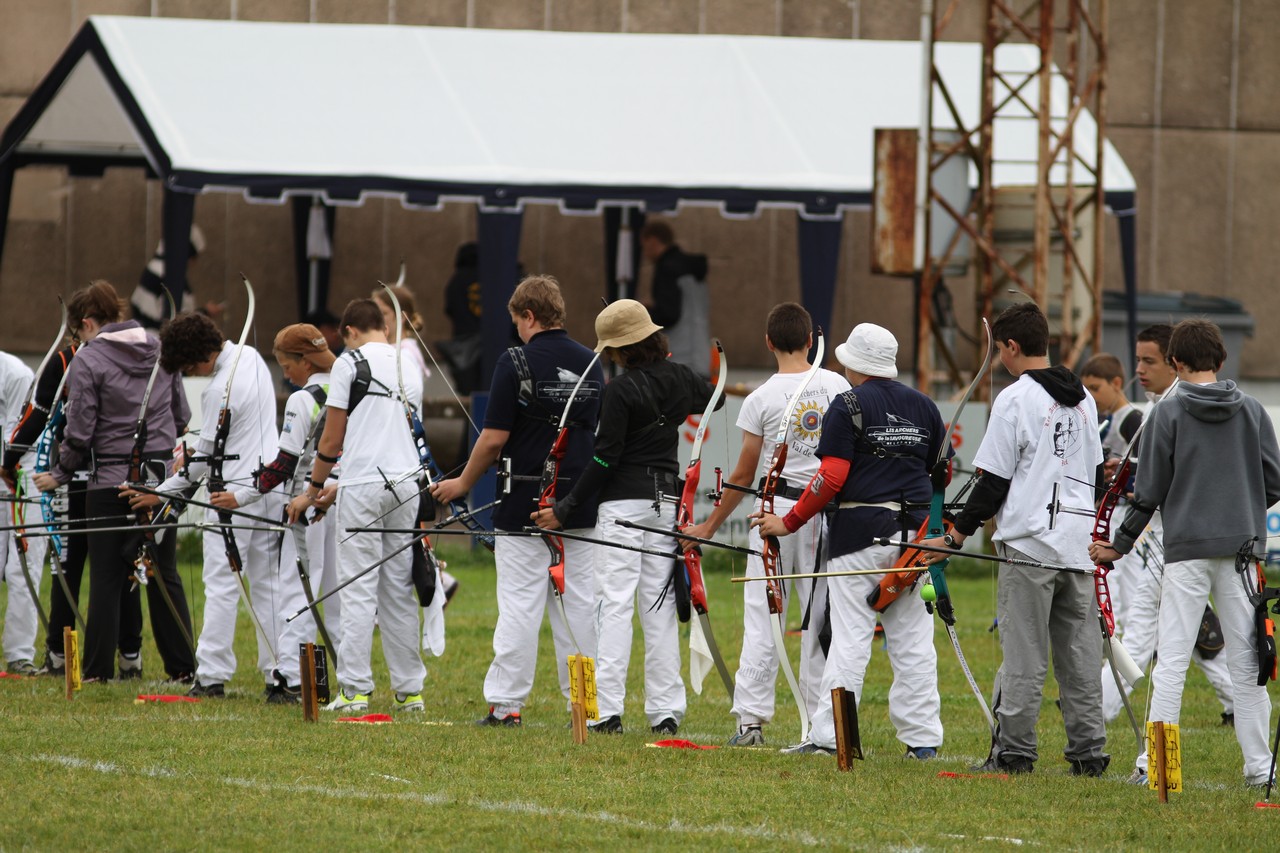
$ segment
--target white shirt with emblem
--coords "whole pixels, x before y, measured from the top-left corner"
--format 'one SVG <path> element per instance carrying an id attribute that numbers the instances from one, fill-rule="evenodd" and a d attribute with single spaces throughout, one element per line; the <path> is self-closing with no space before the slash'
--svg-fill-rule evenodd
<path id="1" fill-rule="evenodd" d="M 978 469 L 1011 480 L 1010 492 L 994 518 L 998 528 L 992 540 L 1005 543 L 1032 558 L 1048 563 L 1079 567 L 1092 566 L 1087 552 L 1093 522 L 1086 516 L 1059 512 L 1051 530 L 1049 506 L 1055 495 L 1063 507 L 1091 510 L 1094 505 L 1096 467 L 1103 461 L 1096 406 L 1089 393 L 1074 407 L 1057 403 L 1041 385 L 1025 372 L 1015 383 L 1000 393 L 992 407 L 989 423 L 973 462 Z"/>
<path id="2" fill-rule="evenodd" d="M 806 388 L 790 419 L 787 434 L 789 444 L 783 475 L 791 488 L 804 488 L 820 468 L 820 461 L 815 455 L 825 413 L 832 398 L 852 387 L 843 375 L 821 368 Z M 761 465 L 766 467 L 772 458 L 776 438 L 785 407 L 804 378 L 804 373 L 776 373 L 744 399 L 736 425 L 746 432 L 763 437 Z"/>

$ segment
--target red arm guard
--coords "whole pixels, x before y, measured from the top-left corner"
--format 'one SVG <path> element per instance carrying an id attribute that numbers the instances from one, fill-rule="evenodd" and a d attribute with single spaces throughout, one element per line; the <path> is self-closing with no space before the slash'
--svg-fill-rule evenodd
<path id="1" fill-rule="evenodd" d="M 257 490 L 264 494 L 270 491 L 280 484 L 292 478 L 300 458 L 281 450 L 276 459 L 262 468 L 259 474 Z"/>
<path id="2" fill-rule="evenodd" d="M 801 497 L 783 519 L 785 525 L 790 532 L 794 532 L 824 508 L 842 489 L 851 466 L 851 461 L 837 457 L 828 456 L 823 458 L 820 468 L 804 491 Z"/>

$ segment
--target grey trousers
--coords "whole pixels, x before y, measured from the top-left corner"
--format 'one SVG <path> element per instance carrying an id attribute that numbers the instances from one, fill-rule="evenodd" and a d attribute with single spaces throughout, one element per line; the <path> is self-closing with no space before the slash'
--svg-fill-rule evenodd
<path id="1" fill-rule="evenodd" d="M 1067 739 L 1064 755 L 1069 760 L 1087 760 L 1102 757 L 1106 736 L 1098 674 L 1102 659 L 1101 636 L 1092 579 L 1088 575 L 1004 565 L 999 570 L 997 610 L 1003 660 L 995 680 L 993 708 L 998 724 L 997 754 L 1038 759 L 1036 727 L 1051 651 Z M 1027 555 L 1002 544 L 997 549 L 1006 557 L 1030 559 Z"/>

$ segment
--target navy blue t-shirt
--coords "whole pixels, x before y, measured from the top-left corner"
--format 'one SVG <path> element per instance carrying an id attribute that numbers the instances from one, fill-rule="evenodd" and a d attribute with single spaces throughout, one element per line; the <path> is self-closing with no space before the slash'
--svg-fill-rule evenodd
<path id="1" fill-rule="evenodd" d="M 495 367 L 484 427 L 510 431 L 503 453 L 511 459 L 512 474 L 538 477 L 558 434 L 557 424 L 569 395 L 595 353 L 571 339 L 563 329 L 540 331 L 522 348 L 532 377 L 533 398 L 527 402 L 520 399 L 520 378 L 509 351 L 502 354 Z M 572 425 L 556 491 L 559 496 L 567 495 L 592 456 L 604 377 L 598 361 L 574 398 L 570 415 Z M 536 511 L 540 490 L 536 481 L 514 481 L 511 492 L 493 514 L 496 529 L 518 530 L 530 524 L 530 514 Z M 569 529 L 593 527 L 598 504 L 589 502 L 576 508 L 564 526 Z"/>
<path id="2" fill-rule="evenodd" d="M 816 454 L 820 457 L 832 456 L 852 461 L 849 473 L 837 501 L 869 503 L 927 503 L 933 495 L 929 472 L 937 457 L 946 429 L 936 405 L 927 396 L 894 380 L 870 379 L 853 390 L 862 412 L 862 440 L 856 440 L 851 412 L 844 394 L 834 396 L 826 413 Z M 902 533 L 902 520 L 897 512 L 886 508 L 864 507 L 838 510 L 830 523 L 829 544 L 831 557 L 842 556 L 868 547 L 875 536 L 896 536 Z M 928 514 L 925 509 L 910 513 L 911 535 Z M 885 454 L 876 456 L 877 447 Z"/>

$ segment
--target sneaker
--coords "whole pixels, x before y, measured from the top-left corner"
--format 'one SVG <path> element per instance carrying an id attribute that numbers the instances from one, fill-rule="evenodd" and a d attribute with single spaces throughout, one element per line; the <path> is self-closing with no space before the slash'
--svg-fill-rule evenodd
<path id="1" fill-rule="evenodd" d="M 1024 756 L 1010 755 L 1002 755 L 998 757 L 989 757 L 985 763 L 970 767 L 973 772 L 1018 775 L 1031 774 L 1034 768 L 1034 763 L 1031 759 Z"/>
<path id="2" fill-rule="evenodd" d="M 444 604 L 446 608 L 459 589 L 460 584 L 456 577 L 444 573 L 443 579 L 443 589 L 445 597 Z"/>
<path id="3" fill-rule="evenodd" d="M 615 715 L 600 720 L 593 724 L 588 724 L 588 728 L 590 732 L 601 734 L 623 734 L 623 725 L 620 716 Z"/>
<path id="4" fill-rule="evenodd" d="M 24 659 L 13 660 L 8 662 L 7 671 L 12 674 L 23 676 L 34 676 L 39 672 L 31 660 Z"/>
<path id="5" fill-rule="evenodd" d="M 522 723 L 520 713 L 512 713 L 502 716 L 496 715 L 492 706 L 490 706 L 489 713 L 483 718 L 476 721 L 476 726 L 487 727 L 520 727 Z M 421 697 L 419 696 L 419 702 L 421 702 Z"/>
<path id="6" fill-rule="evenodd" d="M 225 697 L 224 685 L 221 683 L 215 683 L 205 684 L 196 679 L 186 695 L 190 697 L 205 698 L 221 698 Z"/>
<path id="7" fill-rule="evenodd" d="M 780 750 L 781 754 L 822 755 L 832 756 L 836 754 L 836 749 L 824 747 L 807 740 L 800 743 Z"/>
<path id="8" fill-rule="evenodd" d="M 1132 773 L 1126 780 L 1126 784 L 1146 787 L 1149 783 L 1148 775 L 1146 771 L 1140 768 L 1135 768 Z"/>
<path id="9" fill-rule="evenodd" d="M 1276 780 L 1273 776 L 1269 784 L 1266 780 L 1258 782 L 1246 783 L 1246 788 L 1250 790 L 1260 792 L 1265 794 L 1269 787 L 1273 793 L 1276 789 Z"/>
<path id="10" fill-rule="evenodd" d="M 37 672 L 38 675 L 44 675 L 61 677 L 65 676 L 65 657 L 48 649 L 44 664 Z"/>
<path id="11" fill-rule="evenodd" d="M 761 725 L 749 725 L 745 726 L 740 726 L 737 732 L 728 741 L 728 746 L 764 746 L 765 742 Z"/>
<path id="12" fill-rule="evenodd" d="M 660 721 L 655 725 L 651 726 L 651 731 L 656 734 L 669 735 L 675 735 L 678 730 L 678 724 L 674 718 L 670 717 L 666 717 Z"/>
<path id="13" fill-rule="evenodd" d="M 1110 755 L 1105 754 L 1096 758 L 1082 760 L 1074 759 L 1069 759 L 1070 765 L 1070 776 L 1083 776 L 1093 778 L 1102 777 L 1110 763 Z"/>
<path id="14" fill-rule="evenodd" d="M 117 661 L 118 679 L 123 680 L 142 679 L 142 665 L 140 652 L 136 652 L 131 654 L 123 653 L 118 654 Z"/>
<path id="15" fill-rule="evenodd" d="M 929 747 L 908 747 L 904 758 L 923 761 L 937 759 L 938 747 Z"/>
<path id="16" fill-rule="evenodd" d="M 423 697 L 420 693 L 410 694 L 395 693 L 393 700 L 393 711 L 398 712 L 424 712 L 425 708 Z M 518 722 L 518 715 L 515 716 Z"/>
<path id="17" fill-rule="evenodd" d="M 357 694 L 349 695 L 343 690 L 339 690 L 337 697 L 323 708 L 324 710 L 351 713 L 364 713 L 368 711 L 370 694 Z"/>
<path id="18" fill-rule="evenodd" d="M 267 704 L 293 705 L 301 703 L 301 687 L 289 687 L 285 681 L 282 679 L 274 684 L 267 685 L 264 691 L 265 700 Z"/>
<path id="19" fill-rule="evenodd" d="M 1225 727 L 1234 727 L 1235 723 L 1234 712 L 1223 712 L 1221 715 L 1221 725 Z"/>
<path id="20" fill-rule="evenodd" d="M 195 681 L 194 674 L 189 672 L 180 672 L 175 674 L 167 674 L 166 679 L 168 682 L 180 685 L 193 685 Z"/>

